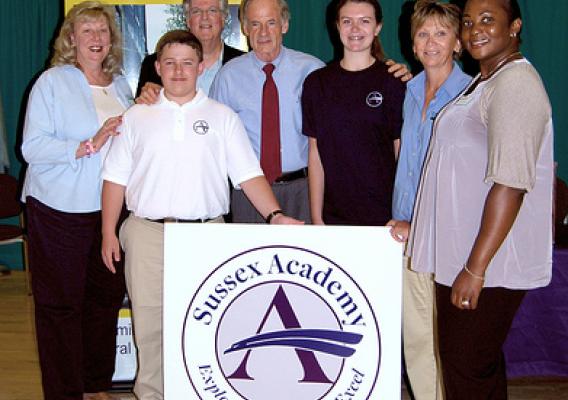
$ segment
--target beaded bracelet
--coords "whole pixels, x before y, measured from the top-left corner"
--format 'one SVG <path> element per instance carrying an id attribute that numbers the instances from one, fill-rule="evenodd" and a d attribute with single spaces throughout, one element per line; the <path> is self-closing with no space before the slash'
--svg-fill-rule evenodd
<path id="1" fill-rule="evenodd" d="M 93 138 L 89 138 L 85 143 L 87 157 L 90 157 L 90 155 L 96 153 L 95 148 L 93 144 Z"/>

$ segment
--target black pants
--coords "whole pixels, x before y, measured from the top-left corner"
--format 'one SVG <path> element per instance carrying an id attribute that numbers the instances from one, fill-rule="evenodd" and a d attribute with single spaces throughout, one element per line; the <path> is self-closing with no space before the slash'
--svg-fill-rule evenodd
<path id="1" fill-rule="evenodd" d="M 504 355 L 502 349 L 515 314 L 526 292 L 522 290 L 513 290 L 502 288 L 483 288 L 476 310 L 460 310 L 450 303 L 451 288 L 436 283 L 436 299 L 439 348 L 446 400 L 507 400 L 507 382 Z"/>
<path id="2" fill-rule="evenodd" d="M 85 213 L 67 213 L 52 209 L 30 196 L 26 200 L 27 207 L 29 244 L 29 258 L 32 275 L 32 286 L 34 295 L 36 331 L 44 395 L 45 400 L 81 400 L 84 392 L 95 392 L 108 390 L 111 385 L 116 353 L 116 327 L 118 314 L 125 292 L 123 265 L 117 266 L 117 274 L 111 274 L 101 261 L 101 212 Z"/>

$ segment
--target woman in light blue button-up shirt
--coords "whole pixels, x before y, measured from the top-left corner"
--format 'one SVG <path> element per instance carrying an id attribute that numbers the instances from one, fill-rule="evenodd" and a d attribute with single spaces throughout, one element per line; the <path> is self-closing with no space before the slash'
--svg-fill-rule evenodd
<path id="1" fill-rule="evenodd" d="M 401 147 L 396 174 L 393 198 L 393 220 L 388 223 L 393 227 L 391 232 L 396 240 L 406 241 L 413 212 L 416 194 L 424 161 L 429 144 L 434 120 L 438 112 L 464 89 L 472 78 L 463 72 L 454 60 L 462 48 L 459 41 L 460 11 L 455 5 L 429 0 L 419 0 L 416 5 L 411 21 L 411 34 L 415 55 L 425 69 L 408 83 L 403 109 L 404 122 L 401 134 Z M 403 273 L 403 336 L 404 350 L 407 372 L 413 391 L 420 394 L 420 398 L 434 400 L 442 398 L 441 383 L 441 373 L 436 362 L 437 355 L 434 330 L 434 287 L 432 274 L 410 271 L 410 264 L 406 264 Z"/>
<path id="2" fill-rule="evenodd" d="M 120 36 L 114 22 L 114 13 L 97 2 L 88 1 L 77 5 L 69 12 L 56 39 L 52 67 L 43 73 L 34 85 L 29 98 L 23 134 L 22 153 L 28 165 L 22 196 L 27 208 L 30 260 L 35 306 L 36 329 L 44 395 L 46 399 L 83 399 L 83 393 L 103 392 L 110 388 L 115 359 L 115 338 L 117 315 L 124 296 L 124 279 L 121 273 L 112 274 L 102 264 L 100 249 L 101 236 L 100 222 L 101 169 L 103 159 L 113 136 L 117 134 L 122 112 L 130 105 L 132 96 L 125 79 L 120 75 L 121 65 Z"/>

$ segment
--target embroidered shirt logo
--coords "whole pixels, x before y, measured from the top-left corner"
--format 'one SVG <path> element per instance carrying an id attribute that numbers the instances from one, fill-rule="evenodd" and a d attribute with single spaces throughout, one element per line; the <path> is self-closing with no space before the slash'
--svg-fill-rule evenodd
<path id="1" fill-rule="evenodd" d="M 193 125 L 193 129 L 196 134 L 203 135 L 207 134 L 210 128 L 208 123 L 204 120 L 197 120 Z"/>
<path id="2" fill-rule="evenodd" d="M 369 93 L 366 99 L 366 102 L 369 107 L 376 108 L 380 106 L 382 104 L 383 100 L 383 96 L 380 92 L 376 91 L 374 91 Z"/>

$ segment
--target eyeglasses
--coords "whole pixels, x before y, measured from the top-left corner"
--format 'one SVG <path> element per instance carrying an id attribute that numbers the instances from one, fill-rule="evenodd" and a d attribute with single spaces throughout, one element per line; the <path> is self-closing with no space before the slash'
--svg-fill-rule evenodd
<path id="1" fill-rule="evenodd" d="M 215 7 L 211 7 L 207 9 L 201 9 L 196 7 L 194 8 L 189 9 L 189 17 L 203 17 L 206 15 L 209 17 L 213 17 L 217 16 L 220 12 L 220 10 L 219 9 Z"/>

